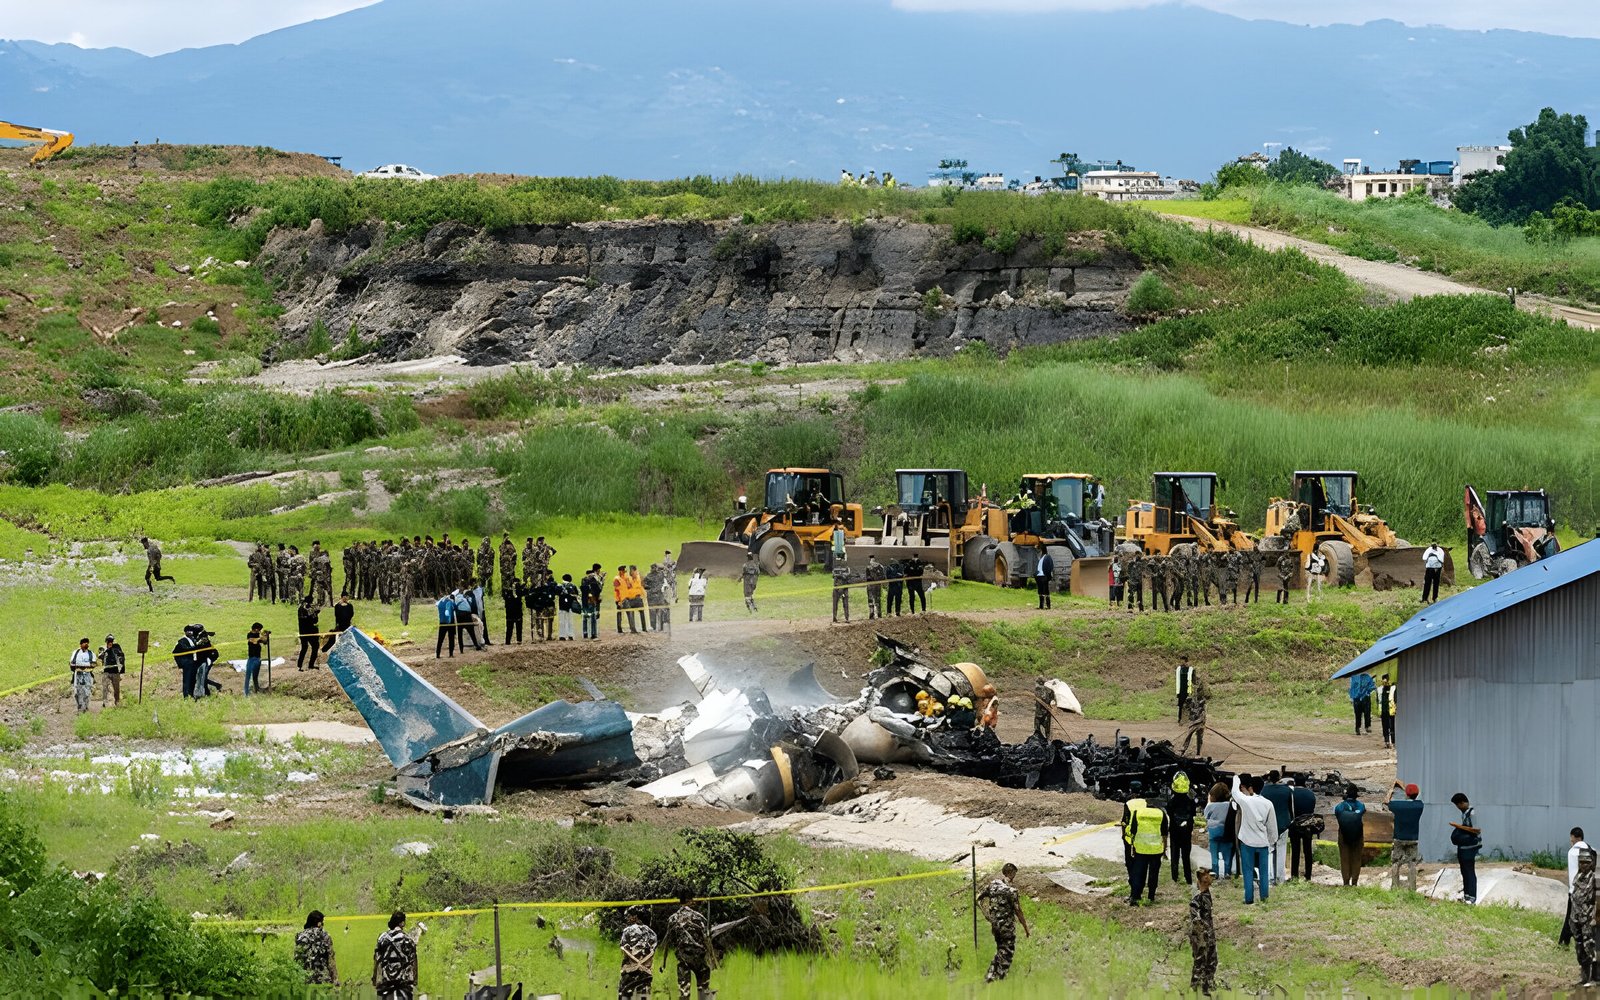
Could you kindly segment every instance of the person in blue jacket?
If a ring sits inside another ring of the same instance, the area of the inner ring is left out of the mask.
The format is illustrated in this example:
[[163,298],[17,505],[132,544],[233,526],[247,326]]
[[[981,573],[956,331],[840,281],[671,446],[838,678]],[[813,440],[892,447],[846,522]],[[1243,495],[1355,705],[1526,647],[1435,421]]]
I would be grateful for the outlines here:
[[1364,721],[1367,734],[1370,735],[1372,723],[1372,697],[1376,685],[1368,673],[1359,673],[1352,676],[1349,688],[1349,694],[1353,709],[1355,721],[1355,733],[1361,735]]
[[436,602],[438,617],[438,633],[436,641],[436,659],[440,657],[448,640],[449,654],[453,658],[456,647],[455,624],[455,601],[452,595],[445,595]]

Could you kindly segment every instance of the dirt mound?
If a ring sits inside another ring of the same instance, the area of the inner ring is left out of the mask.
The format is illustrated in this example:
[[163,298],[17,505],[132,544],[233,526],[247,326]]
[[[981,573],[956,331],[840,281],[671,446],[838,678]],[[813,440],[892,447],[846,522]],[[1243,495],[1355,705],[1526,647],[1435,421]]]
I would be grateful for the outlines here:
[[[68,174],[80,180],[91,177],[140,175],[171,179],[206,180],[224,176],[260,179],[302,177],[350,177],[350,173],[319,155],[283,151],[264,147],[203,145],[180,145],[156,143],[137,146],[137,160],[134,146],[78,145],[50,160],[39,169],[43,176]],[[33,147],[0,149],[0,171],[28,170]]]

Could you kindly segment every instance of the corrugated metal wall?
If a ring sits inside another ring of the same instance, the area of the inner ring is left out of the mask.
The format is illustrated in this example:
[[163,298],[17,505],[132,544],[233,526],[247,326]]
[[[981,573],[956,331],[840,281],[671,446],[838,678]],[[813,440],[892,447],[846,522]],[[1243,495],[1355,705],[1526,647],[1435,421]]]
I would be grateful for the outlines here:
[[1582,825],[1592,838],[1600,835],[1600,576],[1592,576],[1507,609],[1413,649],[1400,658],[1395,679],[1399,687],[1397,726],[1399,781],[1419,783],[1426,806],[1421,831],[1423,856],[1435,860],[1454,860],[1447,823],[1460,815],[1448,800],[1458,791],[1468,795],[1485,838],[1485,854],[1525,855],[1534,850],[1567,850],[1569,828]]

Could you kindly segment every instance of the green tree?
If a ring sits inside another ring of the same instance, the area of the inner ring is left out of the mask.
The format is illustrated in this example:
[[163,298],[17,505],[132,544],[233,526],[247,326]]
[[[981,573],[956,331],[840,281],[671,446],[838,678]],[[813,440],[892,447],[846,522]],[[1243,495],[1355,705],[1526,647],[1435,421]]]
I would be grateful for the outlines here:
[[1322,185],[1340,172],[1331,164],[1296,150],[1292,147],[1285,147],[1279,155],[1266,169],[1266,176],[1271,180],[1288,183]]
[[1268,179],[1266,173],[1247,163],[1231,161],[1221,166],[1217,171],[1213,183],[1220,192],[1232,188],[1244,188],[1265,185]]
[[1557,205],[1567,200],[1588,209],[1600,208],[1600,158],[1584,144],[1589,126],[1584,115],[1559,114],[1550,108],[1543,109],[1536,121],[1508,133],[1512,149],[1507,155],[1504,171],[1478,174],[1461,187],[1454,199],[1458,207],[1496,225],[1508,223],[1523,224],[1535,211],[1550,216]]

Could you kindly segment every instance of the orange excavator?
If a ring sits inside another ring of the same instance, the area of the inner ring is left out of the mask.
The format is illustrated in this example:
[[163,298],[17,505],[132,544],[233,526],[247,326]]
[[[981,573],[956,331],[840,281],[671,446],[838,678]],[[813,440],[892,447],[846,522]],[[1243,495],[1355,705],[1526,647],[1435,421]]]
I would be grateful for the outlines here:
[[40,148],[33,153],[30,163],[38,165],[64,151],[73,144],[74,138],[72,133],[50,129],[39,128],[0,121],[0,139],[11,139],[42,144]]

